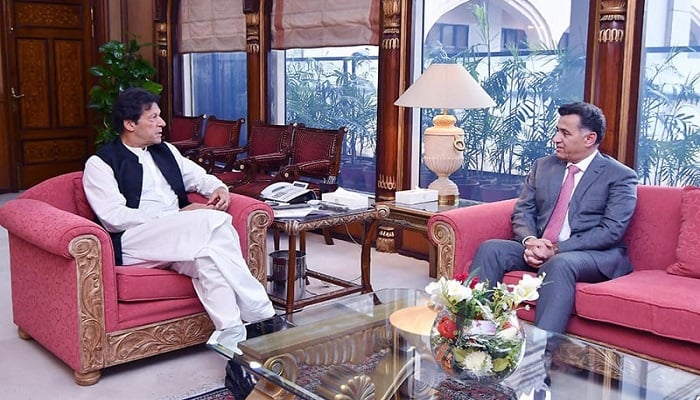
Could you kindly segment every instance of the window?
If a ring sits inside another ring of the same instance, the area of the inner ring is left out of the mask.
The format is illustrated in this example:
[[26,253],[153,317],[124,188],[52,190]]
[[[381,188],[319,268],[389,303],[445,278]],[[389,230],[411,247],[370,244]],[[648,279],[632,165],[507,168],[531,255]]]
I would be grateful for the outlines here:
[[445,51],[449,55],[454,55],[458,53],[466,51],[468,48],[469,32],[469,25],[461,25],[438,23],[431,28],[426,38],[426,42]]
[[[232,120],[247,117],[247,75],[246,54],[242,52],[217,52],[215,53],[190,53],[182,55],[183,65],[183,76],[185,80],[183,87],[183,111],[185,115],[199,115],[204,114],[222,119]],[[241,133],[240,145],[245,144],[245,125]]]
[[527,36],[524,30],[518,29],[502,28],[501,33],[501,40],[502,38],[501,48],[506,49],[514,48],[523,49],[528,49]]
[[698,53],[700,46],[698,39],[700,5],[696,2],[657,1],[646,3],[644,23],[645,29],[639,116],[636,170],[641,184],[667,185],[671,186],[700,185],[700,71],[698,67]]
[[311,127],[334,129],[344,126],[348,128],[343,148],[341,171],[339,184],[345,188],[374,192],[376,163],[377,114],[378,46],[354,46],[305,49],[293,49],[273,51],[271,95],[274,122],[282,124],[294,122],[303,123]]
[[[535,159],[552,153],[551,139],[554,134],[560,104],[582,100],[585,80],[585,56],[588,20],[588,2],[570,0],[558,3],[557,7],[531,4],[526,7],[517,2],[490,1],[484,2],[437,0],[424,0],[422,8],[422,28],[426,35],[416,31],[417,42],[424,45],[416,53],[422,52],[422,66],[424,71],[432,62],[456,62],[464,65],[497,103],[492,109],[452,110],[457,119],[457,125],[465,131],[466,144],[464,166],[449,177],[460,187],[460,197],[486,201],[498,200],[517,196],[524,177],[529,171]],[[468,26],[469,40],[467,51],[457,54],[450,54],[441,50],[430,34],[441,24]],[[414,170],[420,171],[417,177],[420,187],[427,187],[435,178],[435,174],[426,168],[422,162],[415,161]],[[420,127],[413,128],[422,132],[431,124],[432,117],[440,110],[421,110]],[[533,50],[524,47],[526,38]],[[421,29],[420,21],[413,26]]]

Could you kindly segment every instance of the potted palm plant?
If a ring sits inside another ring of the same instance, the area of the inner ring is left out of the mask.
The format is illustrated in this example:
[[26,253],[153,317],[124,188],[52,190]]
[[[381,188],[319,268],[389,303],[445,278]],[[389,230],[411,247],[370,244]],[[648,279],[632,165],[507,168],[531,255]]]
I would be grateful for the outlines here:
[[156,70],[152,64],[143,58],[139,51],[144,46],[133,39],[126,43],[115,41],[110,41],[102,45],[98,50],[102,55],[102,64],[90,67],[90,73],[98,78],[98,82],[89,90],[90,102],[88,107],[97,111],[101,120],[95,126],[97,133],[95,142],[98,147],[118,136],[116,129],[112,125],[111,116],[113,104],[120,92],[130,87],[140,87],[158,95],[162,90],[162,85],[154,81]]

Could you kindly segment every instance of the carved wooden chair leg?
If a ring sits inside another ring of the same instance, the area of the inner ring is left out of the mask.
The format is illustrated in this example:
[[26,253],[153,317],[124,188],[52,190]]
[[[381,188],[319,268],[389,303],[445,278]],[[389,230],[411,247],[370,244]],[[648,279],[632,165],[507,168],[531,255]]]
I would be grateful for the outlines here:
[[32,340],[32,336],[28,334],[20,328],[18,326],[17,332],[18,330],[18,337],[24,340]]
[[81,386],[89,386],[93,385],[98,382],[101,377],[101,370],[93,371],[84,373],[80,373],[74,370],[74,378],[76,383]]
[[274,249],[275,251],[279,250],[280,246],[280,231],[276,229],[272,229],[273,237]]
[[332,234],[329,228],[322,228],[322,230],[325,242],[328,245],[332,245],[334,244]]

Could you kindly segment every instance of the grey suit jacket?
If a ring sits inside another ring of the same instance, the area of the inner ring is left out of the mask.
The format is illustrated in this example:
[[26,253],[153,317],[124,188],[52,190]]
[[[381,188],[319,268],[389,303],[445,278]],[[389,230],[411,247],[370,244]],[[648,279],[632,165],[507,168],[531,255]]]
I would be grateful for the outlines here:
[[[636,193],[637,177],[635,171],[612,158],[599,153],[594,158],[576,186],[569,205],[569,224],[571,228],[571,235],[569,239],[558,243],[560,252],[577,251],[591,251],[601,272],[610,278],[616,277],[630,272],[632,268],[626,255],[626,247],[621,240],[628,226],[636,205]],[[536,161],[527,177],[520,196],[516,203],[512,217],[514,239],[519,241],[528,236],[541,237],[552,213],[564,178],[566,163],[552,154]]]

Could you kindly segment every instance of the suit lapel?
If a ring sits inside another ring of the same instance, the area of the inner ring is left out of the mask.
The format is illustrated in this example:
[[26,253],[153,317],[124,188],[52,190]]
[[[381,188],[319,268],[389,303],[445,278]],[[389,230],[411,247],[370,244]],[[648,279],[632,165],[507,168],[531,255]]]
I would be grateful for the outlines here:
[[574,191],[569,206],[569,215],[577,215],[577,210],[586,192],[599,178],[605,167],[605,160],[599,153],[594,158],[589,166],[584,173]]

